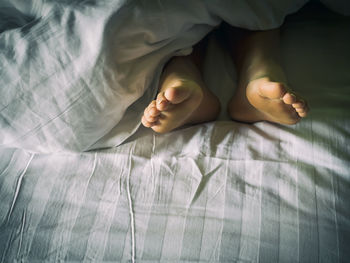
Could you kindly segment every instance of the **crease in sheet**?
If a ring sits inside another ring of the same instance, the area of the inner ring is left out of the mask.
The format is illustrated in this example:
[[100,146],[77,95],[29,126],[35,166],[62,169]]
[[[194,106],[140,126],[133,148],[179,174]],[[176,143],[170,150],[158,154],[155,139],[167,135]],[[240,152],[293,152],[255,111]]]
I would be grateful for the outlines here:
[[[221,225],[221,229],[220,234],[218,237],[218,242],[220,242],[218,249],[218,261],[222,261],[221,258],[223,253],[221,253],[223,249],[222,250],[223,242],[224,228],[225,222],[224,224],[225,218],[226,207],[227,197],[227,192],[226,188],[228,184],[228,176],[229,162],[228,160],[225,160],[225,167],[224,178],[224,182],[223,184],[225,188],[224,192],[223,203],[225,205],[223,205]],[[231,149],[229,149],[228,151],[228,155],[230,153]],[[239,241],[238,245],[239,244],[240,246],[241,241]],[[241,240],[241,232],[240,234],[240,238]],[[214,250],[213,253],[211,254],[214,254]]]
[[87,186],[89,185],[92,177],[95,172],[97,164],[97,152],[95,152],[94,156],[94,160],[92,168],[92,170],[87,181]]
[[33,152],[30,157],[28,162],[27,163],[25,168],[19,177],[17,183],[15,192],[12,203],[10,209],[8,213],[7,220],[7,224],[9,221],[14,208],[21,186],[23,178],[33,158],[35,154]]
[[11,156],[10,160],[5,168],[1,171],[0,176],[6,175],[8,170],[10,169],[11,165],[16,158],[16,155],[14,155],[18,152],[14,150],[11,155]]
[[[312,173],[314,189],[315,207],[316,226],[317,232],[317,239],[320,240],[319,236],[320,234],[320,226],[319,217],[318,206],[319,206],[317,198],[317,191],[316,172],[314,168],[313,171],[313,175]],[[320,262],[320,242],[316,242],[317,246],[317,252],[318,250],[317,257],[317,262]]]
[[332,184],[333,198],[334,216],[335,225],[336,233],[337,252],[338,263],[339,261],[340,256],[339,245],[339,233],[338,220],[337,216],[336,201],[336,193],[334,183],[334,177],[332,177]]
[[[296,258],[297,258],[298,261],[300,261],[300,215],[299,196],[299,174],[300,173],[296,172],[295,177],[296,193],[296,202],[297,220],[297,254],[298,254]],[[300,166],[299,164],[298,155],[296,151],[294,150],[297,148],[293,147],[294,153],[295,158],[296,156],[296,167],[297,165],[296,171],[297,171]],[[297,145],[296,143],[297,141],[295,135],[292,140],[293,140],[293,145]]]
[[4,248],[1,260],[1,263],[7,262],[9,261],[5,261],[5,257],[8,252],[10,249],[11,245],[13,241],[13,235],[14,235],[12,231],[10,234],[9,240],[6,245],[5,250]]
[[133,144],[131,149],[129,153],[129,160],[128,162],[129,168],[127,176],[127,194],[129,206],[130,221],[131,235],[131,262],[134,263],[135,261],[135,221],[132,201],[131,194],[130,183],[131,167],[132,162],[131,160],[133,151],[134,152],[136,141]]
[[[259,226],[258,237],[258,241],[259,243],[257,247],[258,247],[257,252],[257,257],[256,259],[258,263],[260,260],[261,241],[262,221],[262,209],[261,211],[262,205],[262,193],[263,195],[262,185],[263,169],[261,169],[259,175],[259,191],[259,204],[260,202],[259,209]],[[261,147],[262,149],[262,145],[261,143]]]
[[18,249],[17,254],[17,258],[19,258],[20,251],[21,251],[23,239],[24,228],[26,221],[26,210],[24,210],[22,215],[22,219],[20,232],[20,236]]
[[196,190],[191,198],[189,207],[191,207],[194,203],[199,197],[203,191],[205,187],[210,179],[222,165],[219,165],[217,166],[206,174],[203,175],[202,171],[200,169],[194,160],[192,160],[195,166],[201,175],[202,175],[199,183]]
[[219,193],[223,190],[226,185],[224,182],[218,189],[211,197],[208,201],[209,202],[215,199],[215,198],[218,194]]
[[150,158],[151,156],[150,160],[151,170],[151,178],[152,184],[151,182],[152,190],[151,188],[152,193],[154,191],[156,187],[155,186],[155,172],[154,163],[155,147],[156,144],[155,139],[156,141],[155,136],[153,133],[152,138],[152,148]]

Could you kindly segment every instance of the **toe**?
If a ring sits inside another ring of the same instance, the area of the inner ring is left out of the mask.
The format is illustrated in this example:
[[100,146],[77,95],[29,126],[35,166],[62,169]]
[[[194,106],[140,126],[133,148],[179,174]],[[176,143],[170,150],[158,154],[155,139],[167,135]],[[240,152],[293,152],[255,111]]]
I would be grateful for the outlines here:
[[161,112],[156,108],[156,101],[154,100],[148,105],[149,106],[145,108],[143,117],[146,121],[150,123],[155,122],[157,121]]
[[147,108],[150,109],[156,107],[156,100],[153,100],[148,106]]
[[296,108],[295,109],[296,111],[300,117],[306,117],[308,112],[308,107],[304,106],[306,107]]
[[159,116],[161,112],[157,109],[156,102],[154,99],[151,104],[148,107],[148,112],[150,116],[155,117]]
[[149,122],[154,122],[158,120],[160,113],[160,111],[155,107],[155,103],[154,105],[151,104],[145,109],[144,114],[145,120],[147,120]]
[[149,109],[148,113],[150,117],[157,117],[159,116],[161,112],[155,107],[153,107]]
[[286,93],[282,98],[282,99],[285,104],[292,105],[292,104],[296,103],[297,99],[295,95],[291,93]]
[[146,117],[144,115],[141,120],[142,124],[146,127],[149,128],[153,126],[154,124],[154,123],[147,121]]
[[182,82],[177,86],[168,88],[164,93],[165,98],[173,104],[178,104],[184,101],[190,97],[191,93],[195,90],[200,90],[199,86],[194,89],[190,89],[191,85],[197,85],[194,83],[186,83]]
[[156,102],[156,108],[160,111],[165,111],[167,108],[169,104],[169,102],[164,95],[164,92],[160,92],[157,97]]
[[293,108],[304,108],[305,107],[305,103],[302,101],[298,101],[292,104]]
[[268,78],[265,81],[265,78],[256,80],[261,82],[261,85],[259,85],[259,95],[266,98],[273,99],[278,99],[282,98],[285,94],[286,93],[286,89],[282,83],[274,82],[270,82]]
[[295,108],[295,110],[299,113],[304,113],[305,111],[305,109],[303,108]]
[[301,100],[298,100],[294,103],[292,105],[293,107],[296,111],[300,117],[306,117],[309,110],[308,106],[306,102],[304,100],[300,99]]
[[307,112],[302,112],[304,113],[298,113],[299,116],[302,117],[302,118],[307,116]]
[[144,116],[145,118],[148,122],[152,122],[152,123],[157,121],[159,118],[158,116],[155,117],[148,115],[145,114]]

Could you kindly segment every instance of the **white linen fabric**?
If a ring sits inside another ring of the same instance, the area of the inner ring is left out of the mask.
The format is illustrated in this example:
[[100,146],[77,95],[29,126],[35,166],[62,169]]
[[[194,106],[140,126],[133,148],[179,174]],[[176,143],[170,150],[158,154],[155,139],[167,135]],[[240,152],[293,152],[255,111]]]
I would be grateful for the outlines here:
[[[349,19],[310,10],[288,19],[282,30],[283,60],[291,87],[300,92],[308,99],[311,109],[310,116],[295,126],[285,126],[263,122],[252,125],[224,120],[226,116],[222,114],[220,121],[185,128],[163,135],[155,134],[151,130],[141,129],[119,147],[82,153],[35,153],[22,149],[0,147],[0,262],[248,262],[347,262],[350,257],[350,74],[350,47]],[[210,44],[205,70],[208,84],[222,99],[232,93],[235,85],[232,63],[226,54],[213,39]]]
[[233,25],[253,29],[267,29],[280,26],[285,16],[301,7],[305,0],[273,1],[212,1],[188,0],[174,1],[123,0],[115,1],[100,0],[62,1],[37,1],[3,0],[0,5],[0,28],[2,32],[0,36],[0,144],[7,147],[17,147],[35,152],[78,151],[119,145],[138,128],[143,109],[155,95],[161,68],[171,56],[184,54],[197,42],[224,19]]

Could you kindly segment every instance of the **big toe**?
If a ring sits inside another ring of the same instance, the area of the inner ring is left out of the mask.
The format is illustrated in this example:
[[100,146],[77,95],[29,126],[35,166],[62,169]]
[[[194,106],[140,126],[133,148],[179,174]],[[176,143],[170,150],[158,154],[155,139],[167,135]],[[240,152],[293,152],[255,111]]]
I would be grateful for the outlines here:
[[297,98],[296,95],[295,95],[291,93],[287,92],[282,98],[282,99],[284,103],[289,105],[293,104],[297,102]]
[[184,101],[190,97],[192,91],[193,93],[195,89],[191,89],[189,88],[191,84],[194,85],[193,83],[184,83],[183,81],[179,83],[178,82],[178,86],[168,88],[164,93],[165,98],[173,104],[178,104]]
[[266,98],[273,99],[278,99],[282,98],[285,94],[286,93],[286,89],[283,83],[275,82],[271,82],[268,77],[256,80],[260,82],[259,89],[259,95]]

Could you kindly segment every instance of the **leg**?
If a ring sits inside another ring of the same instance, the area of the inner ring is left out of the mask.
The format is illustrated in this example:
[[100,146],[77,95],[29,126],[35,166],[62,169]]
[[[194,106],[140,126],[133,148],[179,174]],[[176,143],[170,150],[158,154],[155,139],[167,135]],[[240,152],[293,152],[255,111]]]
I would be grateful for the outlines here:
[[308,109],[305,101],[299,96],[288,89],[285,73],[280,65],[279,50],[279,30],[267,30],[269,31],[251,32],[245,31],[238,41],[233,37],[234,31],[228,31],[229,43],[235,63],[237,67],[239,78],[238,87],[234,95],[229,104],[228,110],[231,117],[236,120],[246,122],[269,121],[284,124],[294,124],[307,115]]
[[206,88],[199,70],[202,64],[206,44],[202,42],[195,47],[193,52],[190,56],[182,57],[175,57],[171,59],[165,67],[160,80],[159,91],[156,100],[153,100],[145,110],[142,119],[142,124],[146,127],[152,128],[155,132],[164,133],[172,130],[186,124],[194,124],[214,120],[218,116],[220,109],[220,105],[218,100],[212,92]]

